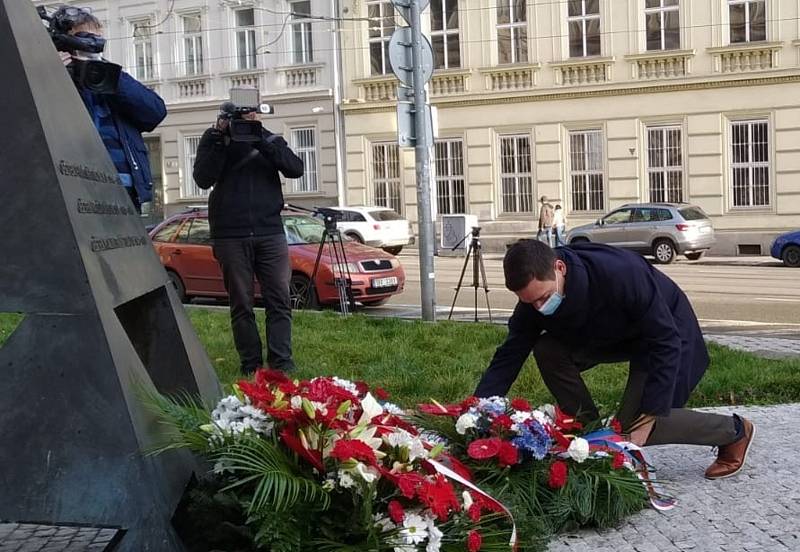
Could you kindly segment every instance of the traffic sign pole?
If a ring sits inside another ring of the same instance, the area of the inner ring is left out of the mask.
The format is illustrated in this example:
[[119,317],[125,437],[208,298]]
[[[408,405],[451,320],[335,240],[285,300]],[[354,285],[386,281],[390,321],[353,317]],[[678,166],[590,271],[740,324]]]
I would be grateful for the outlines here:
[[427,106],[423,72],[423,36],[421,30],[421,0],[410,0],[410,24],[412,31],[412,48],[416,139],[415,143],[415,157],[417,188],[419,231],[419,248],[422,319],[426,321],[436,321],[434,255],[434,245],[435,237],[431,206],[430,173],[430,146],[433,138],[429,134],[428,122],[424,119],[431,114]]

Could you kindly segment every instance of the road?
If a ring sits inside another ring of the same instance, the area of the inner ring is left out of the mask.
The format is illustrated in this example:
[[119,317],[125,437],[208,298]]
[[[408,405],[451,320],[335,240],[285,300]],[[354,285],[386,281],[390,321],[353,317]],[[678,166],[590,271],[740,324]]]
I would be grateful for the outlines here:
[[[735,333],[739,335],[762,335],[800,339],[800,269],[783,268],[778,261],[726,259],[706,259],[698,262],[677,261],[673,264],[659,268],[675,280],[688,295],[705,331],[711,333]],[[419,316],[420,296],[418,258],[413,250],[400,256],[407,277],[405,291],[381,308],[367,309],[371,314],[415,317]],[[463,257],[435,257],[438,320],[446,319],[464,261]],[[500,320],[507,319],[516,302],[516,297],[503,286],[502,260],[497,256],[487,256],[484,261],[489,288],[489,299],[493,314]],[[470,260],[456,306],[454,318],[473,319],[474,291],[472,285],[472,261]],[[479,319],[488,320],[485,295],[482,287],[478,292]]]

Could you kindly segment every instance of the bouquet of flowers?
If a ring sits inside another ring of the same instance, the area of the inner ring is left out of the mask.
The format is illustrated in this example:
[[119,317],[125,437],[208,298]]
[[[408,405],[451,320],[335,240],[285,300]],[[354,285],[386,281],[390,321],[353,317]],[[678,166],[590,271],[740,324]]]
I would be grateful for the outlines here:
[[185,446],[206,457],[213,466],[214,492],[236,500],[256,548],[267,550],[392,550],[396,552],[455,550],[510,550],[512,524],[501,504],[470,484],[471,473],[436,440],[425,439],[396,406],[378,401],[387,397],[384,391],[333,377],[321,377],[306,381],[291,381],[280,371],[258,370],[254,381],[240,381],[235,387],[235,394],[222,399],[211,412],[189,399],[150,398],[164,420],[175,430],[169,443],[161,451]]

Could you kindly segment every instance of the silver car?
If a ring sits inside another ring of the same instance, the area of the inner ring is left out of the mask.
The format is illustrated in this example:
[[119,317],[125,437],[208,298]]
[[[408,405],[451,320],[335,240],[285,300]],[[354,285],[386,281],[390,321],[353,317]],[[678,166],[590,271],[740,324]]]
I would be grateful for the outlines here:
[[700,207],[688,204],[662,203],[638,203],[624,205],[599,219],[595,223],[581,226],[570,230],[568,236],[568,243],[590,242],[603,243],[635,251],[644,255],[652,255],[658,263],[667,264],[672,262],[678,254],[683,254],[690,260],[698,260],[715,242],[714,230],[710,220]]

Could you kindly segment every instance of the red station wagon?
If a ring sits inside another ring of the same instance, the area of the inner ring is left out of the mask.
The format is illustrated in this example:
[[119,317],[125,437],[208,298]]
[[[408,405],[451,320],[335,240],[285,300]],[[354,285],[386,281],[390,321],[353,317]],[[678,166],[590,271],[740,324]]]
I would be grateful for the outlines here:
[[[197,297],[227,298],[219,265],[212,252],[207,210],[193,210],[169,218],[151,230],[150,235],[160,259],[172,281],[182,302]],[[289,248],[292,272],[290,290],[293,308],[313,308],[319,305],[339,304],[339,295],[334,283],[335,260],[329,255],[329,246],[324,247],[316,280],[316,293],[312,294],[309,305],[308,289],[324,228],[320,221],[304,214],[284,212],[282,217]],[[345,239],[344,246],[355,300],[366,306],[375,306],[385,303],[391,296],[403,292],[405,273],[397,258],[383,251]],[[346,267],[340,267],[337,275],[345,271]],[[260,291],[256,282],[256,295],[260,297]]]

